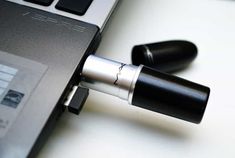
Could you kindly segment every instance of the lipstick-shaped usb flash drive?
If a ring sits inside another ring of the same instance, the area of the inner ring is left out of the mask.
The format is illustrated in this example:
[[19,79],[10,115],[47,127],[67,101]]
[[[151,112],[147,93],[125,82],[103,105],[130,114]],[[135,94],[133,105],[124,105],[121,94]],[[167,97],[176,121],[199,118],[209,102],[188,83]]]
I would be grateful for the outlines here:
[[113,95],[125,100],[128,100],[129,104],[153,111],[195,123],[200,123],[202,119],[207,103],[209,96],[210,90],[209,88],[174,76],[163,73],[142,65],[138,66],[130,65],[102,58],[92,55],[90,55],[85,62],[82,72],[82,78],[81,85],[95,90]]

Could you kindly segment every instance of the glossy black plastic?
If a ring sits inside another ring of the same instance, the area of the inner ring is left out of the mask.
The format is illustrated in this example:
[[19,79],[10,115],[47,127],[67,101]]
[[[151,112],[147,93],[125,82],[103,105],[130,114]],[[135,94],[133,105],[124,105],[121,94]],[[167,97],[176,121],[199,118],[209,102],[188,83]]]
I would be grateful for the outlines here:
[[178,70],[182,69],[186,67],[196,58],[197,54],[197,49],[196,45],[191,42],[187,41],[179,40],[174,40],[172,41],[168,41],[156,43],[141,45],[135,46],[132,50],[132,62],[134,65],[138,65],[142,64],[161,71],[166,72],[174,72]]
[[181,78],[166,74],[152,69],[147,67],[143,67],[141,72],[136,83],[132,101],[132,104],[139,107],[171,116],[191,122],[196,123],[200,123],[203,117],[209,97],[210,89],[207,87],[188,81]]

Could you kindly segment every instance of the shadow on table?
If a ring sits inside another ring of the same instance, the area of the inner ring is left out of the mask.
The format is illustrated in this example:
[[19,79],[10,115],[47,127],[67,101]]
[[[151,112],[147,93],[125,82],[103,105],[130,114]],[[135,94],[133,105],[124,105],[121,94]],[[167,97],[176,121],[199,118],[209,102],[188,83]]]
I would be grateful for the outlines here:
[[131,128],[137,129],[146,132],[148,132],[148,134],[156,134],[156,136],[160,136],[165,137],[172,139],[182,140],[186,140],[191,137],[191,135],[193,128],[191,127],[196,125],[175,119],[166,117],[156,113],[140,109],[133,106],[134,107],[118,106],[111,106],[107,104],[106,105],[102,105],[102,103],[93,101],[94,100],[89,100],[89,101],[86,107],[84,107],[83,112],[82,110],[83,115],[90,115],[88,116],[95,118],[93,119],[102,118],[102,120],[105,120],[112,121],[114,124],[128,126]]

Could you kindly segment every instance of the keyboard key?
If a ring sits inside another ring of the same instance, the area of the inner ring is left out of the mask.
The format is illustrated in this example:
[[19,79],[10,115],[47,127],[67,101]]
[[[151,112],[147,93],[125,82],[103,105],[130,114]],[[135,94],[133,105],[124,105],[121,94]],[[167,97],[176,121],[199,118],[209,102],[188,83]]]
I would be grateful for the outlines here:
[[87,10],[89,7],[92,1],[93,0],[61,0],[57,3],[56,8],[60,10],[61,10],[75,14],[80,15],[84,15]]
[[54,0],[23,0],[25,1],[38,4],[45,6],[49,6]]

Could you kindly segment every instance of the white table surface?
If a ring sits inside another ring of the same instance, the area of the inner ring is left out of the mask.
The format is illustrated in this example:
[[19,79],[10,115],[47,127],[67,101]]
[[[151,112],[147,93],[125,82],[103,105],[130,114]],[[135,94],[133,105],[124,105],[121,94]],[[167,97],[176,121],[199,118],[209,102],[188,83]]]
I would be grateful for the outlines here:
[[81,114],[77,116],[66,112],[60,119],[54,131],[47,142],[44,146],[39,155],[40,158],[121,158],[219,158],[235,158],[235,152],[235,67],[235,1],[231,0],[122,0],[108,25],[103,35],[103,40],[97,52],[97,55],[124,62],[131,63],[130,57],[131,49],[134,45],[146,43],[176,39],[183,39],[192,41],[199,47],[199,54],[195,62],[187,70],[177,73],[176,75],[211,87],[211,94],[207,108],[202,123],[198,125],[189,123],[128,105],[126,102],[114,97],[93,91],[90,91],[90,95]]

